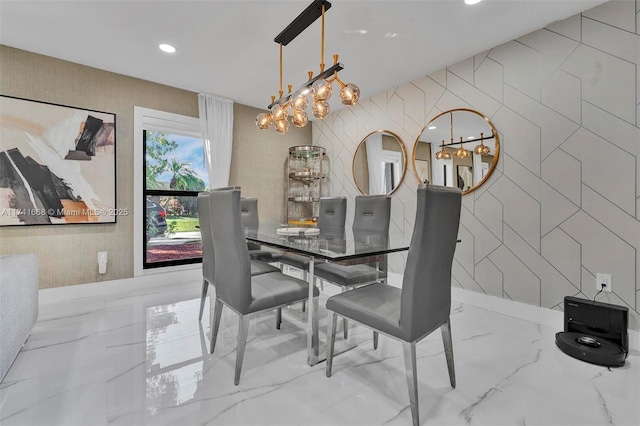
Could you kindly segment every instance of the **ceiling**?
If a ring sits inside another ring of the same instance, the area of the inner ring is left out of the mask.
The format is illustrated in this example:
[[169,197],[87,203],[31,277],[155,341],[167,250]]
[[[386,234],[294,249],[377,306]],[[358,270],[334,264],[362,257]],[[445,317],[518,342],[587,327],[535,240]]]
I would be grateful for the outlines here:
[[[307,0],[250,0],[94,1],[18,1],[0,0],[0,43],[5,45],[159,83],[196,92],[214,93],[243,104],[263,109],[270,103],[270,96],[277,94],[279,83],[279,47],[273,40],[311,1]],[[335,0],[325,16],[325,60],[327,68],[333,64],[332,54],[338,53],[345,69],[339,73],[342,81],[356,83],[360,88],[362,97],[367,98],[439,69],[605,2],[601,0],[485,0],[473,6],[465,5],[463,0],[381,1]],[[307,80],[307,70],[318,72],[320,60],[320,19],[284,48],[284,86],[292,83],[295,89]],[[171,55],[159,51],[158,43],[174,44],[178,51]],[[333,95],[332,110],[341,107]]]

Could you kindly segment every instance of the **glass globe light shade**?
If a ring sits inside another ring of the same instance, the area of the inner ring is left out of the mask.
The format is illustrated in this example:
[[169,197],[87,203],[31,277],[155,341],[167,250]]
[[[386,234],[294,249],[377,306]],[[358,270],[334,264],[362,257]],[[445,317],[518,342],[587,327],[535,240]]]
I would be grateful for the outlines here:
[[287,118],[288,114],[286,108],[287,107],[280,104],[276,104],[276,105],[272,107],[271,114],[272,117],[275,122],[280,121]]
[[439,150],[436,154],[436,159],[451,159],[451,154],[448,152],[444,150],[440,151]]
[[444,145],[444,139],[442,142],[442,149],[435,154],[436,159],[451,159],[451,154],[447,151],[445,150]]
[[294,109],[293,117],[292,118],[292,122],[295,126],[300,127],[304,127],[308,122],[308,117],[305,111]]
[[481,144],[477,146],[476,146],[474,150],[474,153],[479,154],[477,155],[485,156],[489,154],[490,153],[490,149],[489,147],[484,145],[485,144]]
[[355,105],[359,101],[360,91],[359,87],[352,83],[348,83],[340,90],[339,97],[341,101],[344,105],[351,106]]
[[469,151],[463,148],[464,147],[459,147],[454,153],[456,156],[463,159],[469,157]]
[[268,129],[270,127],[271,123],[271,115],[268,113],[261,113],[257,116],[256,121],[256,125],[259,129],[264,130]]
[[291,101],[291,105],[294,110],[303,111],[307,108],[308,104],[308,100],[306,95],[301,92],[297,92],[292,96]]
[[275,127],[276,131],[280,134],[286,134],[289,129],[289,125],[290,126],[288,121],[285,116],[285,118],[284,119],[275,121]]
[[312,107],[312,112],[314,116],[315,117],[319,119],[323,119],[328,115],[330,111],[330,107],[328,103],[325,101],[315,101]]
[[332,93],[332,85],[324,79],[320,79],[313,83],[312,88],[312,92],[314,101],[326,101],[331,97]]

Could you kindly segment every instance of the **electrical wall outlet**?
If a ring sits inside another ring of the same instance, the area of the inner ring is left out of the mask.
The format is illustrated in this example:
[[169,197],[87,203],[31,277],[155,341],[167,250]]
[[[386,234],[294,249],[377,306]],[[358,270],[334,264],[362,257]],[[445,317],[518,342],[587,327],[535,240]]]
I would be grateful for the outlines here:
[[[597,273],[596,276],[596,288],[598,291],[603,290],[606,292],[611,292],[612,290],[612,282],[611,275],[609,274]],[[603,287],[604,284],[604,289]]]

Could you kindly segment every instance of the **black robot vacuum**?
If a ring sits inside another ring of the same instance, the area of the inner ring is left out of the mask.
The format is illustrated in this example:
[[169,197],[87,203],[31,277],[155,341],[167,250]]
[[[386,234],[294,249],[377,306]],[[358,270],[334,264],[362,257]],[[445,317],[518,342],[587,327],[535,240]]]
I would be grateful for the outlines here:
[[598,365],[612,367],[619,367],[624,365],[628,352],[628,308],[615,305],[568,296],[564,300],[564,331],[556,333],[556,344],[560,350],[568,355],[586,362]]

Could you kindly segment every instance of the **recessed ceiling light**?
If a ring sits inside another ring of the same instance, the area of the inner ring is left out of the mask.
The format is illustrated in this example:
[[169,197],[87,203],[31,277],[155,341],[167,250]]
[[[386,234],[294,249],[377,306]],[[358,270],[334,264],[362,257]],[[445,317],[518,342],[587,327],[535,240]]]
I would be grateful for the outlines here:
[[385,38],[394,38],[398,36],[398,34],[394,32],[389,32],[385,34]]
[[165,44],[160,44],[159,47],[161,50],[167,53],[175,53],[176,51],[175,47],[171,46],[173,45]]
[[465,0],[465,4],[469,5],[473,5],[478,3],[482,1],[483,0]]
[[436,126],[432,126],[428,127],[429,130],[433,130],[437,128]]
[[469,136],[466,138],[470,140],[475,138],[475,136]]
[[363,35],[367,33],[368,31],[365,29],[357,29],[355,30],[345,30],[344,32],[347,34],[358,34]]

